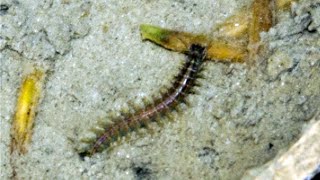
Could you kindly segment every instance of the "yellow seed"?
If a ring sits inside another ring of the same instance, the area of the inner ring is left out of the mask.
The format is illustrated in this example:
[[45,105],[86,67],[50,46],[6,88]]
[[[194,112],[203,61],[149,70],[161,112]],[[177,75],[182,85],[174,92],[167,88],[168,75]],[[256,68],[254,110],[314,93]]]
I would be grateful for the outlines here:
[[41,90],[44,77],[44,72],[41,70],[35,69],[33,72],[25,77],[20,88],[19,96],[17,102],[16,108],[16,112],[14,117],[12,129],[12,144],[11,142],[12,151],[17,151],[23,154],[27,152],[27,146],[31,140],[33,124],[34,124],[34,118],[36,110],[40,97]]

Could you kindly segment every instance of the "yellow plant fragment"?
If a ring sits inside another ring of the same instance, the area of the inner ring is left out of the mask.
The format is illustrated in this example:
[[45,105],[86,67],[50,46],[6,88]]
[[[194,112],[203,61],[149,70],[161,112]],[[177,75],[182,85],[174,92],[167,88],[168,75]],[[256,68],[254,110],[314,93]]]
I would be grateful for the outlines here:
[[15,114],[12,127],[12,140],[11,145],[12,151],[17,151],[23,154],[27,152],[27,146],[31,140],[33,124],[34,124],[34,119],[36,110],[40,97],[44,76],[44,72],[41,70],[35,69],[32,73],[27,75],[24,79],[20,88],[19,96],[17,101]]
[[254,66],[256,63],[261,54],[263,49],[263,45],[261,45],[260,40],[261,40],[260,35],[261,32],[266,32],[272,27],[273,21],[273,10],[274,4],[273,6],[274,1],[272,0],[254,0],[252,5],[251,8],[251,15],[248,32],[249,40],[248,49],[249,57],[247,63],[250,66]]
[[260,33],[264,31],[268,31],[272,26],[272,19],[273,21],[272,14],[272,0],[255,0],[252,5],[252,16],[250,21],[249,32],[249,43],[252,44],[256,43],[260,41]]
[[285,9],[289,9],[290,6],[292,2],[294,2],[297,0],[276,0],[275,3],[276,7],[278,10]]
[[201,35],[194,35],[190,33],[174,31],[172,30],[162,28],[155,26],[143,24],[140,27],[141,35],[143,40],[149,40],[161,46],[174,51],[179,52],[187,52],[189,48],[192,44],[198,44],[203,46],[206,47],[208,42],[205,36]]
[[140,30],[141,30],[142,38],[149,40],[161,46],[174,51],[178,52],[187,53],[189,48],[192,44],[197,44],[207,48],[207,52],[206,57],[208,59],[220,61],[243,62],[245,57],[247,56],[247,49],[240,45],[236,44],[227,43],[226,41],[219,40],[211,41],[202,35],[194,35],[190,33],[174,31],[168,29],[164,29],[156,26],[148,25],[141,25]]
[[247,48],[241,44],[232,43],[232,44],[222,41],[212,41],[208,47],[207,50],[207,56],[206,54],[207,59],[223,61],[238,62],[244,62],[246,57],[247,57]]
[[240,38],[247,35],[249,20],[248,8],[243,8],[235,14],[226,19],[224,22],[218,25],[216,30],[218,31],[220,37],[236,38]]

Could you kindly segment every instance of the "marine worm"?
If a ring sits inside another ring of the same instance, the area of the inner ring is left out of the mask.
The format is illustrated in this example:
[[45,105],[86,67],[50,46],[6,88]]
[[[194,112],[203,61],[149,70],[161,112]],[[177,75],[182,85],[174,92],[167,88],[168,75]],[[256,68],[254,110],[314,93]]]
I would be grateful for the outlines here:
[[90,149],[80,153],[80,156],[90,156],[103,149],[104,146],[109,146],[111,142],[115,141],[120,137],[126,136],[126,135],[142,126],[143,127],[149,123],[155,120],[158,114],[164,115],[169,111],[174,109],[180,103],[185,103],[186,101],[185,97],[192,92],[192,88],[196,86],[196,81],[200,71],[205,58],[206,49],[199,45],[193,44],[189,49],[185,62],[179,73],[175,78],[172,84],[167,91],[163,92],[159,98],[157,98],[151,103],[144,108],[139,110],[132,114],[130,114],[121,119],[116,120],[112,120],[113,124],[110,124],[103,128],[104,130],[102,134],[97,136]]

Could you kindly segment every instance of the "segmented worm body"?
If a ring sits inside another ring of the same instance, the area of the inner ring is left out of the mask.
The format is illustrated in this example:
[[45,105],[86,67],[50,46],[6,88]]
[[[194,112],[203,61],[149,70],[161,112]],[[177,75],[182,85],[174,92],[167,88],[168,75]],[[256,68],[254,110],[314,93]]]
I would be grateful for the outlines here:
[[146,126],[150,122],[156,119],[155,117],[160,114],[163,115],[169,111],[175,108],[178,104],[186,101],[185,96],[192,93],[192,89],[196,84],[195,82],[201,69],[201,66],[204,60],[205,54],[205,48],[198,45],[192,45],[188,54],[184,65],[180,72],[175,78],[170,88],[158,98],[144,108],[135,112],[134,114],[128,115],[121,119],[116,120],[112,120],[114,123],[105,127],[104,128],[104,132],[99,136],[98,136],[89,152],[86,152],[87,155],[91,155],[103,149],[102,146],[108,146],[112,142],[116,140],[120,137],[125,136],[130,132],[135,130],[142,126]]

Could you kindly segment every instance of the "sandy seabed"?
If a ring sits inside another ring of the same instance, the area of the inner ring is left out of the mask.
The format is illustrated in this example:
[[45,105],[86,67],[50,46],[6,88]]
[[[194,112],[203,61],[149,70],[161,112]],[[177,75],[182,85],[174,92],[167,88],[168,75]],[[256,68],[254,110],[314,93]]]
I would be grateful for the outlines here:
[[[270,31],[262,34],[262,38],[268,52],[265,57],[261,57],[265,63],[253,72],[244,64],[227,64],[216,62],[207,62],[203,73],[204,79],[199,80],[202,85],[196,88],[199,93],[188,97],[191,106],[184,108],[182,112],[174,114],[174,121],[164,121],[163,125],[154,125],[151,132],[144,130],[130,135],[130,140],[123,141],[109,150],[83,159],[79,157],[77,149],[81,148],[80,139],[91,135],[89,128],[96,126],[98,120],[105,117],[110,111],[118,112],[129,100],[140,104],[142,99],[158,93],[160,88],[169,84],[184,60],[184,55],[166,50],[149,42],[142,42],[139,32],[139,24],[146,23],[173,29],[195,33],[211,34],[214,27],[241,7],[252,1],[218,0],[166,0],[158,1],[150,0],[134,1],[122,0],[88,1],[55,0],[39,1],[31,0],[19,1],[1,0],[0,51],[1,92],[0,123],[1,127],[0,142],[1,168],[0,179],[10,179],[14,171],[19,179],[207,179],[238,179],[249,168],[261,165],[274,157],[280,151],[285,149],[298,138],[303,128],[320,108],[320,6],[315,6],[319,1],[303,0],[289,11],[277,14],[278,22]],[[33,131],[33,137],[27,154],[20,156],[10,156],[10,131],[19,89],[22,80],[31,65],[41,67],[47,71],[43,96],[38,108]]]

